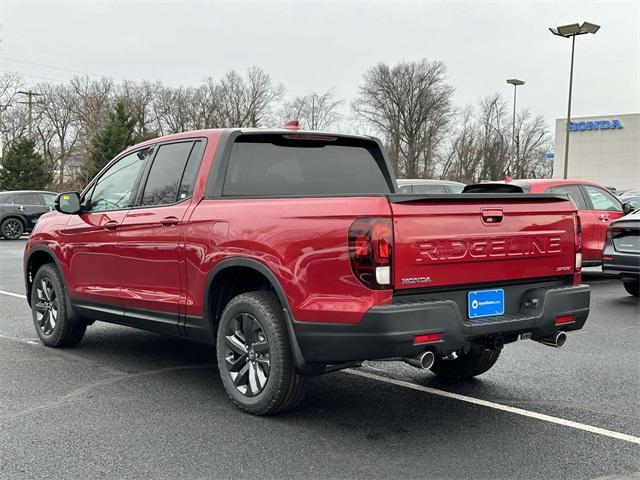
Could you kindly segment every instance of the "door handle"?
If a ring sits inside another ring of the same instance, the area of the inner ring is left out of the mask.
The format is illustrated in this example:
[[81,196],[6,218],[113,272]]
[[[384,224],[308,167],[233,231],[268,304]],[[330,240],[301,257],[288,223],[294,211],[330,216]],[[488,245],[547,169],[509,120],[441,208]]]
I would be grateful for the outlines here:
[[484,223],[494,224],[502,222],[503,218],[503,213],[502,209],[482,209],[482,219]]
[[178,218],[173,216],[169,216],[162,219],[160,222],[163,226],[173,226],[177,224],[178,224],[179,220]]
[[119,225],[120,224],[116,221],[114,220],[110,220],[103,224],[103,228],[107,229],[108,230],[115,230]]
[[599,218],[601,218],[599,219],[605,222],[609,220],[609,215],[604,214],[600,214]]

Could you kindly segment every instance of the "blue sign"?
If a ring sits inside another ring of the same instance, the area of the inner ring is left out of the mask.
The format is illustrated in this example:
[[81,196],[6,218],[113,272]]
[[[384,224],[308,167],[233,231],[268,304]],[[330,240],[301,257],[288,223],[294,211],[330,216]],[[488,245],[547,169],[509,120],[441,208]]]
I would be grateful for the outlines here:
[[490,290],[472,291],[468,293],[468,316],[470,319],[489,316],[504,315],[504,289],[496,289]]
[[544,155],[545,158],[549,159],[553,159],[554,157],[554,153],[552,152],[546,152]]
[[568,130],[571,131],[604,130],[615,129],[622,129],[623,127],[622,123],[617,119],[612,120],[601,120],[591,121],[571,122]]

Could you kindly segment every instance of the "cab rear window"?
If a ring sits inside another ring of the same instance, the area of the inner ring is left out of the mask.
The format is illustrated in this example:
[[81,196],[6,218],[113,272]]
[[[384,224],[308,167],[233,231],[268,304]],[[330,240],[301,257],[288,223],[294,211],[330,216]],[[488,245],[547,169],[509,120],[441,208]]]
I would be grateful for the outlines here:
[[231,150],[222,193],[226,196],[284,196],[366,194],[390,193],[390,186],[383,172],[384,164],[378,148],[374,142],[334,137],[305,137],[298,139],[296,135],[258,135],[238,138]]

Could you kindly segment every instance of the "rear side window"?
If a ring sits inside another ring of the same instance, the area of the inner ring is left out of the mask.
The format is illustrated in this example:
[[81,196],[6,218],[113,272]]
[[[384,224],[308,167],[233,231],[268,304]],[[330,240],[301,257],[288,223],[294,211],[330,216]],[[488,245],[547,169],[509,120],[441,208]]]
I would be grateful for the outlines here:
[[178,195],[182,179],[194,142],[189,142],[173,143],[160,146],[154,159],[147,179],[142,200],[142,205],[147,206],[169,204],[175,203],[178,199]]
[[204,143],[203,141],[196,141],[192,149],[181,179],[178,195],[178,201],[182,200],[191,196],[192,194],[200,163],[203,151]]
[[549,187],[546,191],[550,193],[554,193],[567,194],[572,200],[575,204],[579,210],[588,210],[587,204],[584,198],[581,190],[578,185],[558,185],[560,186]]
[[232,148],[223,189],[223,195],[232,196],[328,195],[389,193],[390,189],[376,157],[374,144],[367,145],[363,142],[354,141],[350,143],[344,139],[335,139],[331,141],[299,140],[288,140],[281,136],[271,136],[261,137],[240,137]]
[[10,204],[14,202],[15,200],[15,195],[13,194],[0,194],[0,204]]
[[18,204],[27,205],[42,205],[39,194],[37,193],[21,193],[15,195],[14,202]]

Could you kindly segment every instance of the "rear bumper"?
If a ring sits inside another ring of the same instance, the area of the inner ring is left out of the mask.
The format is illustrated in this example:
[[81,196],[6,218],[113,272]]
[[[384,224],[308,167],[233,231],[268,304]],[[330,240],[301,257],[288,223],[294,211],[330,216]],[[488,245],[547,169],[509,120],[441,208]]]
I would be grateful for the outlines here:
[[615,275],[624,278],[636,279],[640,278],[640,255],[636,254],[628,254],[613,252],[608,253],[605,251],[606,260],[603,260],[602,271],[608,275]]
[[[297,340],[306,361],[332,364],[353,361],[403,357],[413,355],[427,348],[442,356],[455,351],[467,351],[475,346],[499,344],[517,340],[519,334],[530,334],[532,339],[547,337],[560,330],[567,331],[582,329],[589,312],[590,289],[588,285],[572,285],[546,289],[534,288],[525,291],[520,303],[521,307],[517,313],[496,317],[469,320],[461,313],[458,302],[446,299],[430,299],[419,301],[409,301],[371,308],[358,325],[303,323],[296,322],[294,328]],[[441,340],[435,343],[414,345],[414,336],[427,333],[441,333]],[[554,324],[557,316],[574,316],[573,322],[560,325]],[[527,301],[537,297],[538,301],[534,307]]]

